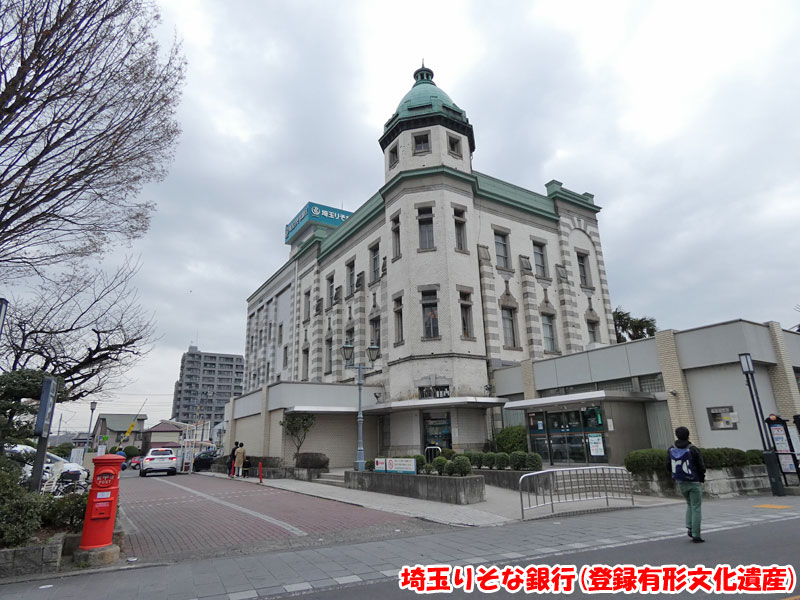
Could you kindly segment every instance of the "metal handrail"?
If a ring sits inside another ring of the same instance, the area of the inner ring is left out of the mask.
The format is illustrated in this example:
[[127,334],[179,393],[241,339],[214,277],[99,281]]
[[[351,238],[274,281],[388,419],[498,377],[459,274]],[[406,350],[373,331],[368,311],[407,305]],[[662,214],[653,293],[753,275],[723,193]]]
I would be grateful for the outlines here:
[[[551,513],[555,513],[555,504],[598,499],[605,499],[608,507],[610,498],[630,500],[634,506],[633,483],[631,475],[624,467],[599,466],[552,469],[522,475],[519,480],[520,502],[523,521],[525,517],[525,511],[535,509],[550,504]],[[525,504],[523,483],[526,479],[528,505]],[[536,503],[531,504],[532,493]]]

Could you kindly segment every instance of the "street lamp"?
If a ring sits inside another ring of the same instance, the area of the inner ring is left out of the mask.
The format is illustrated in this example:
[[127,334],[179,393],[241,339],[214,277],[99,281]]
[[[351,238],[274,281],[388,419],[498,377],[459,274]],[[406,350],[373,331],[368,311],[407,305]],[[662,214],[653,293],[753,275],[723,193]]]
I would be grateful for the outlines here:
[[97,406],[97,402],[93,400],[90,404],[90,416],[89,427],[87,435],[86,446],[86,450],[88,453],[90,445],[89,443],[91,435],[91,429],[92,425],[93,413]]
[[[358,473],[364,471],[365,460],[364,459],[363,436],[362,390],[363,384],[363,365],[360,363],[356,365],[351,363],[354,356],[354,346],[350,343],[346,343],[341,347],[341,352],[344,359],[346,368],[353,368],[357,369],[358,400],[358,414],[357,418],[358,430],[358,441],[355,465],[355,469]],[[367,349],[368,356],[370,363],[374,363],[380,352],[380,348],[371,342]]]
[[764,434],[765,420],[754,375],[755,371],[751,355],[747,353],[743,353],[738,355],[742,371],[745,376],[751,399],[762,444],[763,456],[771,486],[773,496],[784,496],[783,476],[777,456],[769,433]]

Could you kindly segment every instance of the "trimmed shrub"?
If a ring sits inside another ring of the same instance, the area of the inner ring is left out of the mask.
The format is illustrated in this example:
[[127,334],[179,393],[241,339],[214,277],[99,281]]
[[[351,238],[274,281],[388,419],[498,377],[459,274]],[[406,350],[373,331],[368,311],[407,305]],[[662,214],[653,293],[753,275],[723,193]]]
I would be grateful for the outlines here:
[[448,460],[452,460],[456,454],[456,451],[450,448],[443,448],[441,454],[441,456],[445,457]]
[[541,455],[535,452],[529,452],[526,454],[525,465],[525,469],[533,471],[541,471],[543,466],[543,461]]
[[42,526],[60,530],[76,532],[82,530],[89,494],[70,494],[59,498],[47,495],[42,497],[41,518]]
[[513,470],[524,470],[527,454],[528,453],[518,450],[514,451],[510,454],[510,468]]
[[741,467],[748,464],[746,452],[740,449],[723,447],[718,449],[721,452],[723,467]]
[[521,426],[512,426],[506,427],[499,432],[496,437],[497,450],[509,454],[515,451],[527,451],[527,441],[525,427]]
[[476,468],[480,468],[482,465],[484,456],[482,452],[473,452],[468,456],[470,460],[472,467]]
[[644,449],[630,452],[624,459],[624,465],[628,471],[634,474],[643,474],[656,473],[663,476],[670,475],[666,469],[667,451],[663,449]]
[[763,458],[763,450],[757,449],[746,450],[745,453],[748,466],[749,465],[760,465],[764,463]]
[[132,445],[128,446],[127,446],[123,449],[125,453],[127,458],[129,459],[133,457],[138,456],[141,454],[140,449]]
[[430,475],[434,470],[433,464],[429,463],[426,463],[422,466],[422,470],[424,474]]
[[455,471],[455,465],[454,461],[450,460],[447,460],[447,461],[444,468],[444,473],[449,476],[450,476],[454,475]]
[[370,472],[374,472],[375,468],[375,461],[373,460],[367,460],[365,463],[365,470]]
[[472,466],[470,461],[468,457],[463,455],[459,455],[453,459],[454,471],[457,475],[464,476],[469,475],[472,470]]
[[426,464],[426,460],[424,455],[420,454],[416,454],[411,458],[414,458],[416,462],[416,467],[417,473],[423,472],[422,471],[422,467]]
[[440,475],[444,474],[445,467],[448,461],[445,457],[440,455],[433,460],[432,465],[433,469]]
[[11,474],[3,472],[0,476],[0,548],[20,546],[25,544],[39,527],[41,522],[41,496],[28,492],[19,485],[18,479]]
[[494,467],[496,455],[494,452],[487,452],[483,454],[482,465],[490,469]]
[[329,462],[329,458],[323,453],[298,453],[296,456],[296,466],[300,468],[308,468],[323,469],[328,468]]
[[501,470],[505,469],[509,466],[510,460],[509,454],[505,452],[498,452],[495,456],[495,465],[494,463],[495,468]]
[[724,454],[719,448],[700,448],[700,451],[707,469],[716,469],[723,468],[724,464]]

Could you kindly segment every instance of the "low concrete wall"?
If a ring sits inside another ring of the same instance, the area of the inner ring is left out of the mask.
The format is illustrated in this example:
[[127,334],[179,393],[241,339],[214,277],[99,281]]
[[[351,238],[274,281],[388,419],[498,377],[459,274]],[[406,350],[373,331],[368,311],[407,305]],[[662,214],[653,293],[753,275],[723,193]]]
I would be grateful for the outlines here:
[[[704,497],[720,498],[767,493],[771,490],[765,465],[750,465],[742,467],[732,467],[720,469],[708,469],[706,473],[706,480],[703,486]],[[633,475],[634,491],[637,494],[667,497],[681,497],[677,486],[671,478],[654,474],[644,475]]]
[[60,533],[55,535],[45,544],[0,550],[0,578],[35,574],[56,572],[60,569],[64,533]]
[[[262,479],[295,479],[309,481],[319,477],[320,473],[325,473],[329,471],[328,469],[316,469],[289,467],[281,467],[277,468],[262,468]],[[212,464],[211,471],[217,473],[227,473],[224,465]],[[259,474],[257,465],[249,470],[247,478],[258,478]]]
[[484,478],[479,475],[472,475],[461,477],[457,477],[433,475],[424,475],[345,471],[345,484],[348,488],[441,502],[462,505],[478,503],[485,500],[485,487]]
[[536,471],[525,471],[505,469],[501,470],[489,469],[482,469],[473,469],[473,474],[483,476],[487,485],[518,491],[520,477],[526,474],[534,473]]

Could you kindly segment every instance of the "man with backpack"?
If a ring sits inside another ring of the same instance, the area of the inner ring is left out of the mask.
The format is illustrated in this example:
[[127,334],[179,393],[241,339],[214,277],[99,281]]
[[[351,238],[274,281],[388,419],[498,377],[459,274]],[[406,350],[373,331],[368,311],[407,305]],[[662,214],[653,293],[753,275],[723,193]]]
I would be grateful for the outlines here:
[[701,536],[701,520],[702,484],[705,480],[706,469],[700,450],[689,442],[689,429],[680,425],[675,431],[676,441],[667,453],[667,466],[680,491],[687,503],[685,522],[688,534],[694,543],[701,543],[705,541]]

